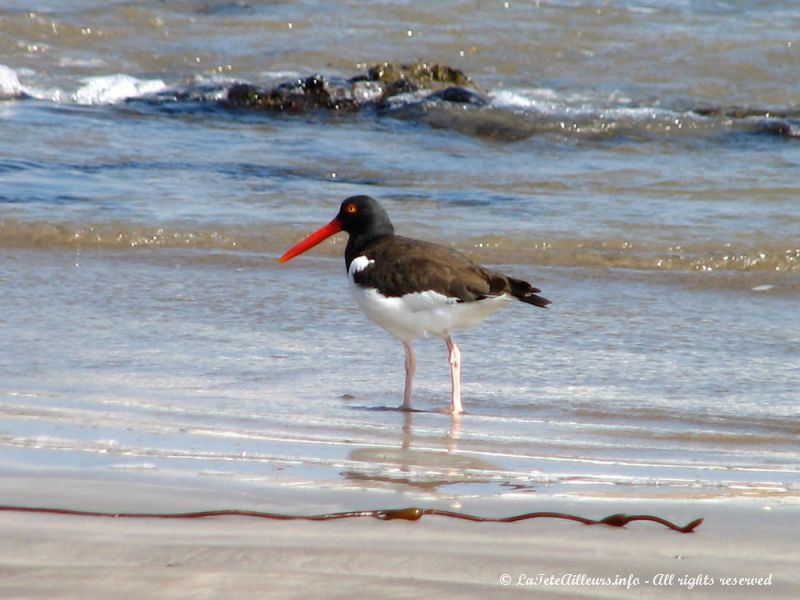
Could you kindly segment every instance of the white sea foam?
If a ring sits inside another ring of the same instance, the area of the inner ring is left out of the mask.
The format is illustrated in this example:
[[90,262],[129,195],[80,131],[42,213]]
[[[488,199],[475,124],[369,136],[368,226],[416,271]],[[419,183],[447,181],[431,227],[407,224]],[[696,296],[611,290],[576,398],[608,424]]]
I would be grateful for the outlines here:
[[91,77],[82,80],[83,84],[76,92],[69,94],[59,88],[40,88],[23,84],[18,77],[23,71],[13,69],[5,65],[0,64],[0,98],[11,98],[25,95],[35,98],[55,102],[72,101],[78,104],[88,105],[97,104],[113,104],[131,98],[143,96],[161,91],[168,86],[161,80],[142,80],[125,74]]
[[536,101],[517,92],[508,90],[494,91],[489,94],[492,105],[498,108],[519,108],[528,109],[536,105]]
[[686,116],[671,110],[655,106],[630,106],[632,100],[624,95],[594,96],[576,93],[564,94],[549,88],[529,88],[531,89],[501,90],[490,93],[492,107],[512,110],[537,113],[568,118],[579,118],[600,119],[604,121],[631,120],[643,122],[651,120],[667,120]]
[[61,102],[63,94],[59,89],[42,89],[26,85],[19,81],[19,76],[30,76],[35,73],[27,69],[21,69],[15,70],[5,65],[0,65],[0,98],[13,98],[23,96],[29,96],[34,98],[56,102]]
[[514,90],[503,90],[490,92],[491,105],[496,108],[526,112],[533,112],[546,115],[582,116],[592,116],[597,114],[607,102],[607,99],[600,98],[574,93],[566,95],[549,88],[525,88]]
[[554,90],[547,88],[536,88],[527,90],[502,90],[489,93],[493,107],[504,108],[541,109],[543,105],[548,105],[556,102],[560,103],[563,102],[558,93]]
[[0,64],[0,98],[15,97],[24,93],[24,88],[20,82],[17,73],[12,69],[4,65]]
[[418,103],[426,99],[429,94],[427,91],[417,91],[413,92],[409,92],[391,96],[386,99],[386,105],[391,109],[399,108],[406,105]]
[[77,103],[85,105],[100,104],[114,104],[130,98],[134,98],[156,93],[165,89],[167,85],[161,80],[143,80],[124,74],[116,74],[112,75],[92,77],[83,79],[84,85],[72,95],[72,100]]

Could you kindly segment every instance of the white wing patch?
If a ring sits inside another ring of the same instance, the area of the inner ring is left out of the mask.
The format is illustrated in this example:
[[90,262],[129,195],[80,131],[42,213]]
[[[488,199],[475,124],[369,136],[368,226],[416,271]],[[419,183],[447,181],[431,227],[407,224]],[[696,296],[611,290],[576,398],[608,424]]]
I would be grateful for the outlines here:
[[375,261],[363,255],[355,258],[351,261],[348,271],[348,276],[352,283],[354,274],[366,269],[370,265],[375,263]]

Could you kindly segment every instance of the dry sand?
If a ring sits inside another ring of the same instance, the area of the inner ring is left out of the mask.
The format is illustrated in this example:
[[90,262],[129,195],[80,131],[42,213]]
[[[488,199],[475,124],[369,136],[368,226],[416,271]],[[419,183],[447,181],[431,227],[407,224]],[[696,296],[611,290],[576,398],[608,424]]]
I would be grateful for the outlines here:
[[[623,529],[546,520],[506,524],[469,523],[430,515],[416,522],[355,519],[330,522],[279,522],[240,517],[218,517],[194,521],[114,519],[0,512],[0,598],[482,598],[545,592],[546,597],[571,598],[677,597],[706,598],[800,597],[800,507],[772,499],[623,501],[531,498],[488,501],[464,507],[465,512],[507,515],[539,510],[559,510],[598,519],[617,512],[658,514],[682,525],[701,515],[707,520],[692,534],[679,534],[652,523],[636,522]],[[0,491],[10,502],[104,510],[195,510],[199,508],[238,508],[308,514],[350,508],[403,506],[395,496],[352,492],[350,497],[317,490],[272,490],[261,503],[251,497],[220,494],[214,502],[195,491],[104,482],[2,478]],[[762,578],[762,585],[723,586],[723,578]],[[33,501],[45,483],[52,492],[50,501]],[[624,582],[617,585],[603,584],[590,578]]]

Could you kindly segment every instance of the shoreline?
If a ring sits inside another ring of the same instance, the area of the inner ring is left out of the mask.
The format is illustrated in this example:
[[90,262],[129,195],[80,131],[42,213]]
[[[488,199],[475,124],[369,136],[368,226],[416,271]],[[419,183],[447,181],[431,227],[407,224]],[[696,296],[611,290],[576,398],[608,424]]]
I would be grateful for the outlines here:
[[[235,516],[185,520],[102,518],[0,512],[0,529],[5,543],[0,547],[0,596],[12,598],[77,598],[112,589],[120,596],[160,598],[270,598],[359,596],[382,598],[406,598],[429,594],[446,597],[480,597],[528,593],[538,589],[562,598],[617,598],[631,594],[679,596],[689,590],[693,598],[710,598],[722,595],[790,597],[800,591],[799,552],[795,540],[800,505],[763,498],[728,500],[606,500],[531,495],[524,499],[465,499],[462,511],[497,516],[552,509],[598,519],[618,512],[655,514],[682,524],[702,516],[706,520],[691,534],[679,534],[655,523],[635,522],[623,528],[540,519],[511,523],[474,523],[428,515],[415,522],[358,518],[328,522],[270,521]],[[28,505],[70,505],[84,509],[186,511],[208,506],[310,514],[338,508],[389,508],[409,505],[409,497],[399,504],[397,495],[278,488],[255,495],[219,489],[203,493],[188,488],[44,478],[25,488],[25,477],[0,479],[4,499],[28,500]],[[45,482],[58,491],[58,498],[44,502],[40,493]]]

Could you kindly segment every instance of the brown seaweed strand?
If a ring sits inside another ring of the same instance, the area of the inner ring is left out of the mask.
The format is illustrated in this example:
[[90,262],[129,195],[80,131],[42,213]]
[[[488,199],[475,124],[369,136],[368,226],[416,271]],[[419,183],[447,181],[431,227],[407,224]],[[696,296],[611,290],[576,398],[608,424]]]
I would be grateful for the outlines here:
[[691,533],[703,522],[703,518],[696,519],[684,526],[680,526],[659,516],[614,514],[598,520],[561,512],[535,512],[503,517],[484,517],[460,512],[430,508],[409,507],[400,509],[383,509],[327,513],[312,515],[295,515],[236,509],[215,510],[175,513],[144,513],[80,510],[50,507],[40,507],[0,505],[0,512],[18,512],[106,518],[135,519],[193,519],[234,516],[278,520],[291,520],[324,521],[351,518],[370,517],[382,520],[402,520],[417,521],[425,515],[439,516],[477,522],[512,523],[539,518],[567,520],[587,525],[606,525],[614,527],[624,527],[629,523],[635,521],[648,521],[655,522],[679,533]]

